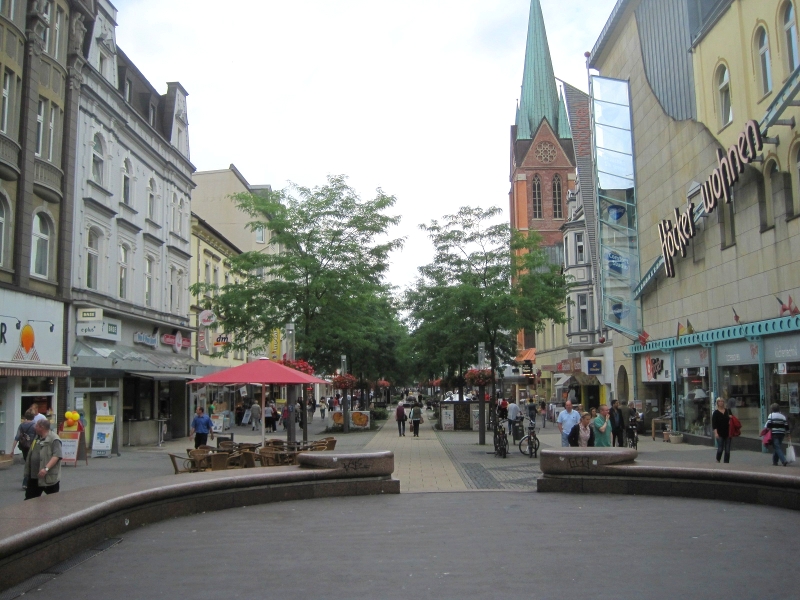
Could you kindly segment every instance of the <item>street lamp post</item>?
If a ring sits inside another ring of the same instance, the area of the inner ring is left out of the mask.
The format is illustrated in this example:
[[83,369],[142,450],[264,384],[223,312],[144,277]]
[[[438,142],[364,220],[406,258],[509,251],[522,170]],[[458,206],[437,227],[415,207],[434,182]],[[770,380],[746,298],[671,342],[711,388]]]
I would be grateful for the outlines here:
[[[480,384],[479,389],[479,445],[485,445],[486,441],[485,429],[486,425],[485,420],[485,384]],[[485,367],[485,343],[481,341],[478,345],[478,368],[482,371]]]
[[[347,390],[343,389],[342,392],[343,420],[343,433],[349,433],[349,416],[350,408],[349,404],[350,402],[347,396]],[[344,375],[347,373],[347,359],[346,355],[341,355],[341,374]]]
[[[297,395],[296,385],[287,385],[287,403],[289,422],[287,425],[287,441],[291,443],[296,441],[295,415]],[[286,356],[288,360],[294,360],[295,356],[295,327],[294,323],[287,323],[285,326],[287,346],[286,347]]]

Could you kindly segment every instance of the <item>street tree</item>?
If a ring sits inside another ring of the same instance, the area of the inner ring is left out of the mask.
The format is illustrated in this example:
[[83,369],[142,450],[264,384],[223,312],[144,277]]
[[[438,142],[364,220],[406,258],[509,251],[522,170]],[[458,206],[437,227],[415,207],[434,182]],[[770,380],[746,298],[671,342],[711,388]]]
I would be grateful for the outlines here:
[[331,373],[340,365],[341,340],[356,338],[370,332],[373,305],[366,300],[371,294],[384,294],[383,278],[388,268],[390,253],[402,246],[402,239],[390,239],[387,229],[399,223],[399,217],[387,214],[397,200],[379,189],[372,200],[362,200],[343,176],[329,176],[325,185],[312,188],[293,184],[282,190],[234,195],[239,208],[253,219],[248,223],[251,230],[264,229],[266,242],[264,250],[248,252],[231,258],[231,282],[220,287],[205,283],[195,284],[191,293],[199,294],[202,303],[216,312],[226,333],[231,334],[233,347],[257,352],[265,350],[274,329],[281,329],[287,322],[295,322],[297,354],[312,363],[321,372]]
[[458,369],[460,376],[469,364],[475,362],[478,342],[485,341],[493,375],[499,365],[516,356],[516,335],[519,330],[542,331],[546,321],[565,322],[563,311],[568,285],[560,265],[552,264],[540,245],[541,239],[535,232],[512,231],[508,223],[497,220],[502,213],[501,209],[464,206],[456,213],[420,226],[429,236],[435,248],[433,261],[419,269],[420,276],[415,286],[406,293],[406,300],[413,326],[412,336],[442,365]]

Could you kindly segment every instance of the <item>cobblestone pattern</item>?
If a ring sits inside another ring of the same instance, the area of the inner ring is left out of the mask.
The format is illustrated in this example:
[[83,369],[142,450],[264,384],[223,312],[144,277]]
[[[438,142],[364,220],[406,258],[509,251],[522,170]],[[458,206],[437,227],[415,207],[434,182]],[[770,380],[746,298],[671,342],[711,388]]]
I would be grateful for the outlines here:
[[436,435],[467,487],[471,489],[530,490],[536,489],[536,481],[541,475],[538,458],[531,458],[521,454],[516,445],[510,445],[507,458],[501,459],[494,456],[491,435],[487,434],[487,445],[481,447],[477,442],[477,432],[448,432],[436,431]]

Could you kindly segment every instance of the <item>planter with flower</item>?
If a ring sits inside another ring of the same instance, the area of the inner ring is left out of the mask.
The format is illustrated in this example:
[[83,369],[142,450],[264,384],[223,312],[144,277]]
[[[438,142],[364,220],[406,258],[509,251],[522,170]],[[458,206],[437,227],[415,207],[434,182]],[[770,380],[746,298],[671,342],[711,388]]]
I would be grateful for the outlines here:
[[492,373],[491,369],[470,369],[465,373],[464,377],[467,383],[473,387],[488,386],[492,383]]

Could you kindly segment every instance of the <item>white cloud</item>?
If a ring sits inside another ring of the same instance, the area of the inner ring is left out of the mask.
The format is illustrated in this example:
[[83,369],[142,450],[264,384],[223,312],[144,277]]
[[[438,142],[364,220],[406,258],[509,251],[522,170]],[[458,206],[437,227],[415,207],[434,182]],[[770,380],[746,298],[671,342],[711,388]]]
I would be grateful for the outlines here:
[[[189,92],[190,141],[193,162],[201,171],[236,164],[251,183],[283,187],[289,179],[305,185],[321,184],[327,174],[345,174],[364,198],[380,187],[397,198],[396,212],[404,217],[396,235],[407,236],[406,249],[394,256],[389,282],[403,287],[416,276],[416,267],[430,261],[431,249],[418,224],[451,212],[466,204],[508,207],[509,132],[522,78],[529,0],[299,0],[287,1],[265,0],[114,0],[119,12],[117,42],[156,88],[165,91],[165,82],[179,80]],[[592,48],[615,0],[542,0],[555,75],[585,90],[587,86],[583,52]]]

